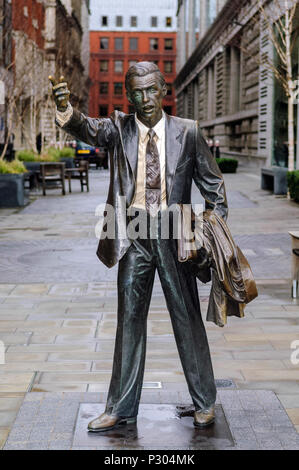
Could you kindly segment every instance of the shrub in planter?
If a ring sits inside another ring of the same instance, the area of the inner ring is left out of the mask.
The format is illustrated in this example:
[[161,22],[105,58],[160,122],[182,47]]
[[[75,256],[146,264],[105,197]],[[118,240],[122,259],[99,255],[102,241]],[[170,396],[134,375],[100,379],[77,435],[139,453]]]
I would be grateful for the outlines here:
[[231,158],[216,158],[216,161],[222,173],[235,173],[237,169],[238,165],[238,160]]
[[60,159],[60,150],[53,147],[48,147],[50,148],[45,149],[43,153],[39,156],[39,161],[48,162],[58,162]]
[[75,157],[75,149],[70,147],[64,147],[59,151],[60,153],[60,158],[71,158]]
[[18,160],[26,162],[54,162],[59,161],[60,157],[59,150],[52,148],[50,148],[45,150],[42,154],[35,153],[34,151],[25,149],[26,150],[21,150],[17,152],[16,157]]
[[20,161],[30,162],[35,161],[37,160],[38,156],[39,155],[32,151],[34,150],[28,150],[24,149],[26,150],[21,150],[16,153],[16,158]]
[[22,174],[26,172],[27,170],[23,163],[23,162],[20,161],[16,159],[10,162],[9,162],[2,160],[0,160],[0,174]]
[[287,182],[290,194],[290,197],[293,199],[297,202],[299,202],[299,170],[294,170],[296,171],[291,171],[287,173]]

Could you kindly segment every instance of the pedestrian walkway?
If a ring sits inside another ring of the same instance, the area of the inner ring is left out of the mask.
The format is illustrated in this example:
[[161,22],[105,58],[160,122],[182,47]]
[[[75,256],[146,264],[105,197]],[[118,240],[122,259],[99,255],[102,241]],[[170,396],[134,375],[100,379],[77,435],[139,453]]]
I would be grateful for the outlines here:
[[[23,210],[0,210],[0,340],[6,345],[5,364],[0,365],[0,444],[4,445],[12,428],[6,448],[45,448],[71,448],[73,444],[75,419],[80,403],[104,403],[111,372],[116,322],[116,283],[117,267],[108,270],[95,256],[97,242],[94,232],[96,222],[95,207],[104,202],[108,189],[108,172],[91,172],[91,193],[81,193],[74,183],[74,193],[63,197],[54,191],[46,197],[39,197]],[[229,434],[221,448],[232,447],[228,442],[232,439],[234,448],[294,448],[298,445],[299,417],[299,364],[291,363],[292,342],[299,339],[299,302],[290,298],[290,247],[289,230],[298,230],[299,206],[285,198],[277,197],[259,189],[259,176],[247,170],[242,170],[235,175],[225,175],[230,210],[228,222],[234,236],[251,263],[259,287],[259,297],[246,308],[245,319],[229,318],[227,327],[220,328],[211,323],[206,324],[218,388],[218,406],[223,410],[229,426]],[[189,405],[190,401],[173,337],[171,325],[159,282],[156,277],[148,324],[148,345],[142,402],[146,404]],[[53,422],[44,433],[48,436],[37,440],[37,431],[47,413],[57,417],[56,408],[62,404],[69,410],[65,424]],[[200,284],[199,289],[203,318],[206,312],[210,286]],[[196,439],[201,448],[219,448],[219,442]],[[51,413],[43,410],[44,403],[52,402]],[[282,440],[278,428],[289,436],[288,442]],[[152,444],[138,442],[136,447],[148,447]],[[277,410],[272,421],[269,410]],[[193,201],[200,202],[196,189]],[[126,437],[118,444],[128,446]],[[243,403],[233,411],[236,402]]]

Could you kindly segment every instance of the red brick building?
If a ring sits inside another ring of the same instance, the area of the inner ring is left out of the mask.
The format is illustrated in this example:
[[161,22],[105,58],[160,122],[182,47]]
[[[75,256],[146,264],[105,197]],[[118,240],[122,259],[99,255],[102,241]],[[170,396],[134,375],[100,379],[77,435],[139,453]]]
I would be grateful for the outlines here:
[[175,98],[173,83],[176,73],[176,33],[172,31],[166,32],[151,31],[147,32],[137,31],[133,32],[123,31],[90,31],[90,78],[92,82],[89,98],[89,115],[93,117],[102,117],[110,115],[116,109],[129,113],[134,111],[127,99],[125,89],[125,74],[131,64],[140,61],[152,61],[157,64],[164,76],[168,87],[168,93],[164,100],[164,110],[169,114],[175,115],[176,111]]

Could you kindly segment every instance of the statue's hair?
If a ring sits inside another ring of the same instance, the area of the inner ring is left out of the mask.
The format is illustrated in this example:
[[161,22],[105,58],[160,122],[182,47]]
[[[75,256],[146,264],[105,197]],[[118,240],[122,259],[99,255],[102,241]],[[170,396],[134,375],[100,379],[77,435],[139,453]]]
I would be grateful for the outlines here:
[[140,77],[145,76],[152,73],[157,73],[160,83],[162,87],[166,85],[166,83],[163,75],[158,67],[154,62],[142,61],[143,62],[138,62],[130,67],[127,72],[126,74],[125,81],[125,87],[128,92],[130,91],[130,81],[134,76],[138,76]]

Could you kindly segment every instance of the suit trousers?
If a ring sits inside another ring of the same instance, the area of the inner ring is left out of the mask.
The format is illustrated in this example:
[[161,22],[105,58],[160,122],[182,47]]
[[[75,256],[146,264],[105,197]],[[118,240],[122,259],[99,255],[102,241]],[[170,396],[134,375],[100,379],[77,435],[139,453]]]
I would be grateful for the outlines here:
[[[147,326],[147,320],[156,269],[159,276],[169,313],[180,358],[192,400],[196,410],[204,409],[215,403],[216,397],[216,390],[208,342],[204,325],[201,316],[196,277],[192,274],[188,263],[182,263],[178,261],[177,240],[173,238],[171,230],[169,239],[161,238],[161,212],[156,217],[155,237],[136,238],[132,243],[125,254],[119,262],[118,271],[118,318],[112,374],[105,412],[122,417],[136,417],[138,410],[143,380],[146,350]],[[153,218],[147,214],[147,225],[148,231]]]

